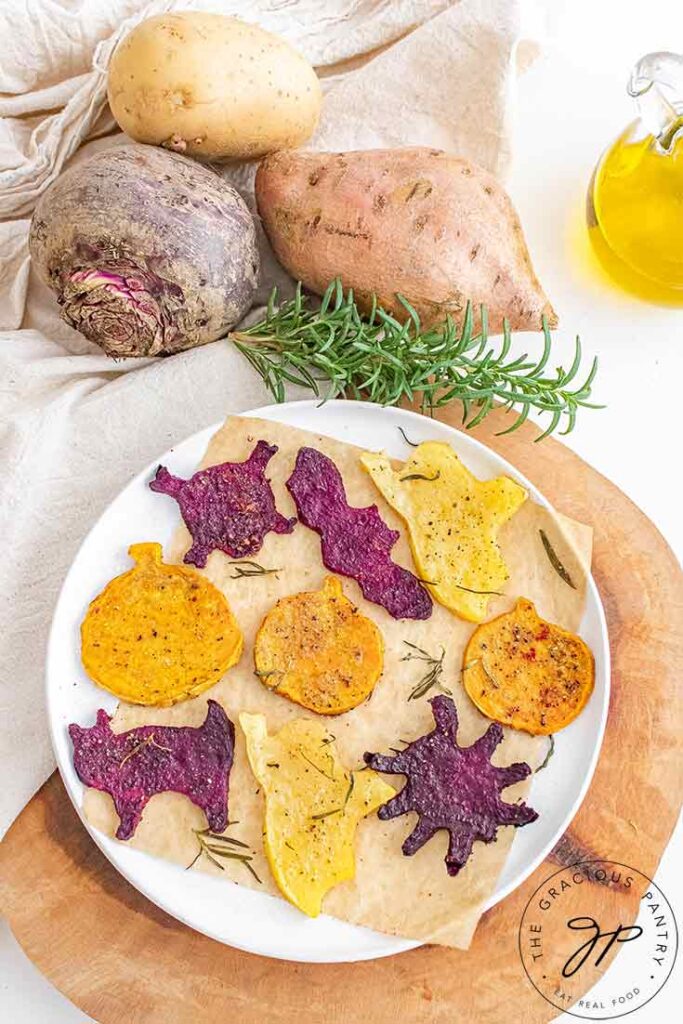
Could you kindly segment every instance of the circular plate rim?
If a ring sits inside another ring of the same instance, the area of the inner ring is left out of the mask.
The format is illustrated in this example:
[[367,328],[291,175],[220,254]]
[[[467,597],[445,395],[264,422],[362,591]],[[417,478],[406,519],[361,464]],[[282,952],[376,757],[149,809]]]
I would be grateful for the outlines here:
[[[160,461],[182,446],[196,444],[199,438],[212,436],[223,424],[218,422],[195,432],[171,447],[137,473],[115,496],[88,531],[75,554],[56,601],[47,645],[45,679],[46,703],[50,737],[62,781],[73,805],[89,835],[118,872],[150,901],[184,924],[220,942],[246,952],[276,959],[321,963],[356,962],[386,957],[413,949],[423,944],[418,940],[405,939],[335,920],[335,924],[355,932],[377,937],[378,943],[355,956],[330,956],[321,949],[319,953],[299,958],[290,951],[264,952],[231,937],[229,941],[217,931],[190,919],[187,914],[159,899],[151,886],[141,881],[130,867],[121,863],[121,844],[102,834],[86,820],[81,805],[83,786],[75,776],[72,765],[64,765],[58,728],[53,703],[53,689],[50,683],[50,667],[53,660],[61,605],[73,568],[109,509],[141,480],[149,478]],[[589,572],[587,587],[596,608],[601,645],[599,653],[594,651],[596,663],[604,666],[603,689],[597,740],[578,795],[566,814],[562,825],[519,875],[508,884],[494,891],[481,912],[489,910],[521,885],[543,861],[572,821],[585,797],[593,777],[603,743],[610,697],[610,653],[606,616],[594,577]],[[315,399],[267,405],[233,414],[240,417],[272,419],[279,422],[289,422],[281,417],[294,407],[312,409],[359,406],[366,412],[398,415],[418,423],[433,422],[456,439],[498,461],[545,507],[552,509],[552,505],[532,482],[506,459],[472,435],[465,434],[438,420],[433,421],[412,410],[349,400],[331,400],[323,405]],[[264,899],[277,899],[237,885],[236,890]],[[147,856],[139,851],[125,850],[125,855]],[[334,920],[323,914],[317,920]],[[156,862],[168,867],[178,867],[165,862]],[[193,878],[211,878],[204,874]],[[322,425],[319,433],[326,434]]]

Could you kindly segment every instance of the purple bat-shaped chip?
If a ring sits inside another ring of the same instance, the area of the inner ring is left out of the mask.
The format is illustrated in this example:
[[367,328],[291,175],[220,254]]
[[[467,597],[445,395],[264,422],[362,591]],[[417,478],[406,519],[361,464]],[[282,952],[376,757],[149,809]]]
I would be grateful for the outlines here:
[[155,478],[148,484],[153,491],[167,494],[177,501],[184,521],[192,537],[192,545],[184,557],[184,562],[203,568],[211,551],[220,550],[237,559],[254,555],[261,549],[265,535],[270,531],[281,534],[292,532],[297,519],[287,519],[277,511],[271,486],[265,475],[266,466],[278,449],[260,439],[247,460],[242,463],[227,462],[198,471],[188,480],[176,477],[163,466],[158,467]]
[[182,793],[205,812],[210,829],[218,834],[224,831],[228,820],[228,780],[234,757],[234,726],[220,705],[209,699],[206,719],[200,728],[184,727],[144,726],[119,734],[112,733],[109,714],[99,709],[94,727],[86,728],[71,723],[69,730],[74,749],[74,768],[85,785],[111,794],[120,821],[116,836],[120,840],[130,839],[141,819],[144,808],[153,795],[168,791]]
[[501,726],[493,723],[471,747],[460,747],[457,742],[458,715],[453,699],[438,695],[430,701],[437,728],[413,742],[394,756],[365,753],[365,763],[376,771],[406,775],[406,787],[379,809],[378,816],[384,821],[412,811],[420,816],[417,825],[403,843],[402,850],[406,856],[414,855],[440,828],[449,832],[450,840],[445,862],[449,875],[457,875],[468,859],[475,839],[489,844],[496,839],[498,826],[504,825],[522,826],[535,821],[539,814],[523,803],[511,804],[502,801],[499,791],[527,777],[531,770],[528,764],[521,762],[504,767],[493,766],[489,760],[504,735]]
[[357,581],[365,598],[384,607],[394,619],[426,619],[432,614],[432,598],[413,574],[392,561],[390,553],[400,535],[384,523],[375,504],[364,508],[351,507],[348,503],[341,475],[331,459],[315,449],[302,446],[297,455],[295,468],[286,485],[296,504],[300,520],[320,535],[323,563],[329,569]]

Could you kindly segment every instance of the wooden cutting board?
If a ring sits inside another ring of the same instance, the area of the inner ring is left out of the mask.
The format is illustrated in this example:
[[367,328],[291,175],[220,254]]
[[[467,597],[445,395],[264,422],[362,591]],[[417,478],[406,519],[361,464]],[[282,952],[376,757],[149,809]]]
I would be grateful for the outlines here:
[[[678,683],[683,657],[683,582],[677,562],[656,528],[617,488],[554,439],[534,446],[535,428],[529,425],[508,437],[494,437],[505,421],[495,412],[477,431],[477,436],[529,477],[560,511],[595,526],[593,570],[608,616],[612,657],[612,699],[603,750],[590,790],[574,822],[546,862],[515,892],[483,917],[469,952],[426,947],[386,959],[351,965],[307,965],[269,960],[227,948],[187,928],[151,904],[118,875],[82,828],[56,772],[33,798],[7,834],[0,853],[0,899],[14,933],[33,963],[72,1001],[101,1024],[207,1024],[225,1020],[248,1024],[305,1021],[309,1024],[394,1024],[398,1014],[411,1024],[500,1024],[513,1018],[532,1024],[553,1019],[558,1012],[537,993],[525,976],[516,946],[521,914],[532,892],[559,866],[599,856],[626,863],[651,876],[670,837],[680,806],[683,781],[674,761],[683,723]],[[593,884],[595,904],[599,910],[602,888]],[[458,427],[454,410],[440,417]]]

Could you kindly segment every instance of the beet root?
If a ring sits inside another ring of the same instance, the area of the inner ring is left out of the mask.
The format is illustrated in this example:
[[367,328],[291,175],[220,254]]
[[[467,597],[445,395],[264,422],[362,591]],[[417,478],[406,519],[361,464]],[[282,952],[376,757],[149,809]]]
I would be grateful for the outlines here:
[[97,154],[61,175],[42,197],[33,215],[29,243],[31,256],[38,273],[55,294],[64,320],[113,357],[165,355],[213,341],[226,333],[249,309],[258,279],[259,261],[253,218],[236,190],[212,171],[180,155],[141,145],[129,145]]

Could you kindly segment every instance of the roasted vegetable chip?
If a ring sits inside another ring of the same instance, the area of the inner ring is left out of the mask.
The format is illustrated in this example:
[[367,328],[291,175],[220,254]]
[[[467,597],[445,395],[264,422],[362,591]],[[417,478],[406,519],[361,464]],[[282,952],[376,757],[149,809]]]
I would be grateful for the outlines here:
[[306,718],[289,721],[277,734],[268,735],[265,716],[258,714],[241,713],[240,721],[246,740],[249,762],[265,796],[265,850],[275,880],[283,895],[303,912],[313,917],[319,914],[324,896],[331,888],[355,876],[354,840],[358,822],[394,794],[394,790],[372,771],[348,771],[337,758],[333,739],[321,723]]
[[198,471],[188,481],[174,476],[163,466],[158,467],[155,478],[148,484],[153,491],[167,494],[176,500],[193,542],[184,558],[185,562],[201,568],[205,566],[209,553],[218,549],[238,560],[255,554],[261,549],[265,535],[270,531],[280,534],[292,533],[296,519],[287,519],[276,510],[273,492],[265,474],[266,466],[278,449],[260,440],[244,463],[227,462]]
[[570,724],[584,708],[594,688],[594,660],[591,650],[580,637],[540,618],[531,601],[520,597],[512,610],[481,625],[474,631],[464,653],[463,680],[467,692],[480,711],[489,718],[532,734],[551,734]]
[[81,626],[82,662],[92,681],[128,703],[156,706],[167,706],[202,692],[217,682],[225,672],[239,660],[243,642],[242,635],[225,597],[211,582],[193,570],[177,565],[167,565],[161,561],[161,545],[155,542],[132,545],[128,552],[136,564],[134,568],[112,580],[92,602]]
[[295,594],[281,599],[265,617],[256,636],[254,654],[256,675],[265,686],[310,710],[327,715],[341,714],[360,704],[370,695],[380,676],[383,664],[383,640],[379,629],[344,596],[340,580],[330,576],[324,582],[322,590]]
[[341,475],[332,460],[314,448],[302,447],[298,452],[294,471],[286,484],[294,499],[301,522],[321,535],[322,561],[328,569],[357,581],[365,598],[384,607],[394,619],[427,619],[432,613],[431,597],[414,575],[391,560],[390,553],[399,537],[398,532],[390,529],[382,519],[375,505],[364,508],[351,507],[348,503]]
[[411,812],[418,813],[418,823],[403,843],[402,852],[411,857],[442,828],[449,833],[449,844],[445,861],[448,875],[457,875],[467,861],[475,841],[489,843],[496,840],[498,827],[504,825],[522,826],[533,822],[539,815],[524,803],[508,804],[501,799],[500,791],[527,777],[532,769],[522,761],[502,768],[491,764],[490,758],[503,737],[502,727],[493,725],[470,747],[460,747],[457,742],[458,715],[453,699],[439,695],[430,700],[436,727],[433,731],[417,739],[393,756],[365,753],[366,764],[377,771],[405,775],[407,779],[405,787],[378,811],[379,817],[384,821]]
[[117,839],[127,840],[133,835],[149,799],[156,794],[169,791],[183,794],[205,812],[209,828],[216,833],[222,833],[228,824],[228,781],[234,754],[234,726],[219,703],[209,700],[206,719],[200,728],[184,727],[144,726],[117,734],[112,731],[109,716],[103,709],[97,712],[96,724],[87,729],[73,723],[68,728],[74,750],[74,765],[77,775],[85,785],[110,794],[120,821],[116,834]]
[[411,546],[420,577],[430,582],[430,591],[434,598],[464,619],[477,622],[485,617],[490,596],[500,591],[509,574],[497,543],[498,530],[522,505],[528,496],[526,490],[507,476],[481,482],[465,466],[447,442],[430,442],[420,444],[406,463],[397,470],[393,469],[388,457],[382,453],[363,453],[361,462],[386,500],[401,515],[408,525]]

